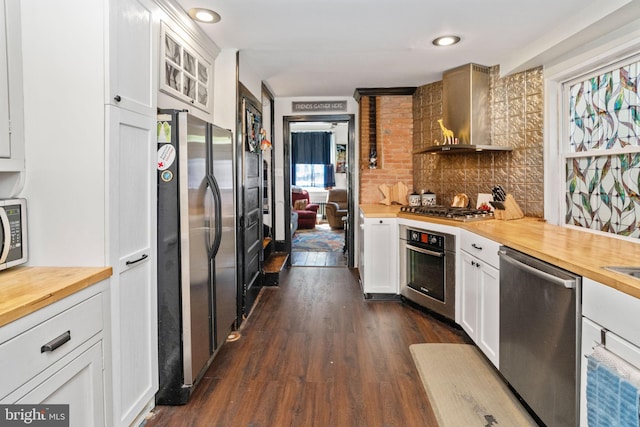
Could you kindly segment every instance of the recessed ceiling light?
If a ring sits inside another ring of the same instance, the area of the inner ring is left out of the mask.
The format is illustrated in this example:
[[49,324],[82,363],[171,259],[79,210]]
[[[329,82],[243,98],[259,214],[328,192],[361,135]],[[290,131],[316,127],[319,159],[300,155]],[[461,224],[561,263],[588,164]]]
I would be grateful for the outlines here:
[[219,14],[211,10],[202,8],[193,8],[188,11],[189,16],[193,19],[200,22],[207,23],[215,23],[221,20],[221,18]]
[[448,36],[442,36],[435,39],[434,39],[432,43],[437,46],[449,46],[457,43],[461,40],[459,36],[456,36],[450,35]]

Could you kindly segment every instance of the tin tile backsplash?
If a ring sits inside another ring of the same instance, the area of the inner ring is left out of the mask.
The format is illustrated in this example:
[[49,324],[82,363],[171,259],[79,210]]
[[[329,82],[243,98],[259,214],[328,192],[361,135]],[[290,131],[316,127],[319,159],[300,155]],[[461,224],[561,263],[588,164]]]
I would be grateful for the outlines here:
[[[490,102],[492,145],[513,147],[512,152],[487,152],[463,154],[418,154],[413,156],[415,191],[430,190],[436,193],[439,204],[449,205],[456,193],[466,193],[475,207],[477,193],[489,193],[493,185],[500,184],[513,195],[527,216],[542,217],[544,208],[543,203],[543,77],[541,67],[501,78],[497,67],[491,67]],[[442,116],[442,81],[419,87],[414,96],[414,150],[433,145],[434,140],[442,140],[441,131],[437,122]]]

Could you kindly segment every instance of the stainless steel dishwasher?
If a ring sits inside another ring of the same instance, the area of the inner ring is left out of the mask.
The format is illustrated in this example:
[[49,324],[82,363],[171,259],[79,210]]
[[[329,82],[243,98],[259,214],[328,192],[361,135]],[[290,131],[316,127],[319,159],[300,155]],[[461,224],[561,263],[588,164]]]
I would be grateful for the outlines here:
[[557,427],[562,426],[577,427],[579,404],[579,345],[581,277],[532,257],[503,246],[500,250],[500,363],[499,370],[506,380],[536,414],[545,425]]

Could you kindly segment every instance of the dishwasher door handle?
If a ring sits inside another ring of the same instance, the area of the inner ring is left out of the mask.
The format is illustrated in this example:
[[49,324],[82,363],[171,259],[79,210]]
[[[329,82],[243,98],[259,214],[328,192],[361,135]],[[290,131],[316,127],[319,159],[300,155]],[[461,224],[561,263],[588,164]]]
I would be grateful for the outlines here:
[[537,269],[526,264],[507,255],[506,251],[501,250],[497,252],[501,259],[524,270],[528,272],[552,283],[557,285],[562,286],[568,289],[575,289],[576,285],[575,279],[564,279],[545,272]]

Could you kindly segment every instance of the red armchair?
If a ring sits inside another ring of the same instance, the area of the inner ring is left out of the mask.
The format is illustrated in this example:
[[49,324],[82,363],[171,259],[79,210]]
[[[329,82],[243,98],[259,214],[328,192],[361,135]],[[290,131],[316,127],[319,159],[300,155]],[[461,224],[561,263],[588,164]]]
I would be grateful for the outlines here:
[[[291,198],[294,211],[298,213],[298,228],[303,229],[311,229],[315,228],[317,217],[317,212],[319,208],[319,204],[310,203],[310,198],[308,192],[305,190],[296,190],[291,192]],[[299,201],[297,205],[305,205],[304,209],[296,209],[296,202]],[[303,201],[306,201],[306,204]]]

